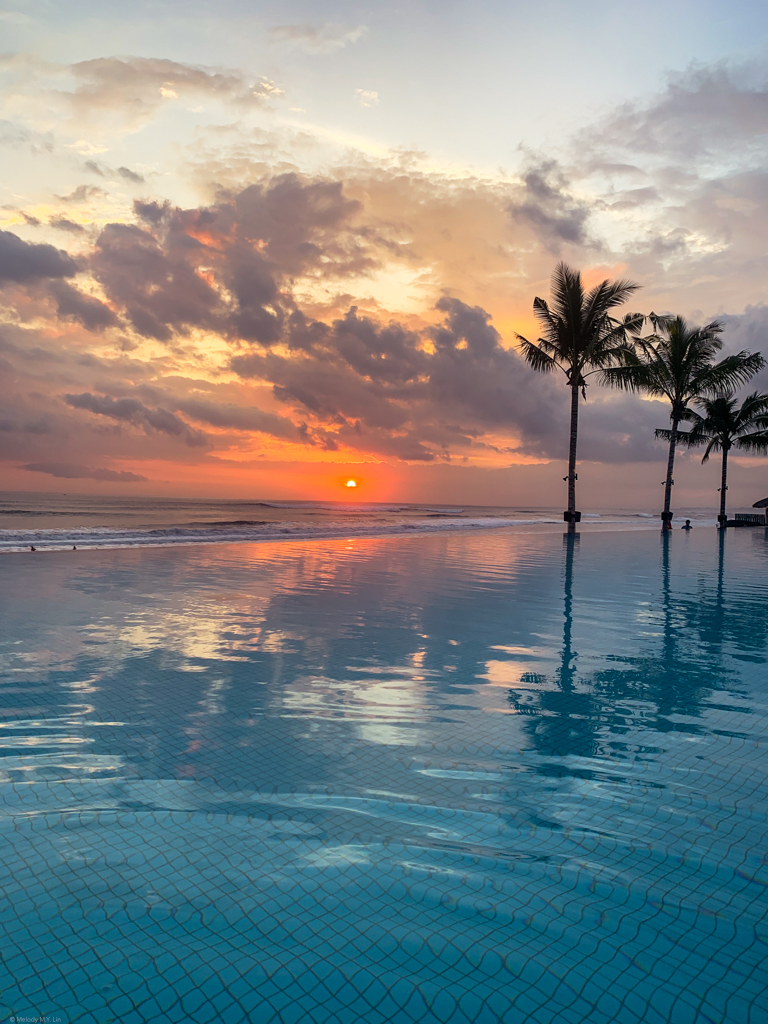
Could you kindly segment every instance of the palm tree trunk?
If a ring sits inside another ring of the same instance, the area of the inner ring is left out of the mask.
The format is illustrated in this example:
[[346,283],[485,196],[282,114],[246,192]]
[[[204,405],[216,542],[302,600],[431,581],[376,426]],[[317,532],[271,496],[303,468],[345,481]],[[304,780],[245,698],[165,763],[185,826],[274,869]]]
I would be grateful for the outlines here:
[[576,470],[577,441],[578,423],[578,385],[571,384],[571,409],[568,475],[567,479],[568,485],[568,533],[576,533],[576,481],[577,477]]
[[673,418],[670,436],[668,462],[665,483],[664,506],[664,510],[662,514],[662,530],[672,530],[670,507],[671,501],[671,491],[673,484],[673,475],[676,443],[679,420]]
[[720,527],[725,528],[726,518],[726,505],[727,483],[727,469],[728,447],[723,444],[722,457],[721,484],[720,493],[720,512],[718,520]]

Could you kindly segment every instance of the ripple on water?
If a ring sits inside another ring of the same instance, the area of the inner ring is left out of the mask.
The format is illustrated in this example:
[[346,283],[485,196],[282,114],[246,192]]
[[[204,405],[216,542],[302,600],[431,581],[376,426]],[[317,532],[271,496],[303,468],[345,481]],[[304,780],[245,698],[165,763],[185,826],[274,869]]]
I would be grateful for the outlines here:
[[7,1014],[56,1013],[79,1021],[239,1020],[576,1024],[765,1020],[765,993],[766,647],[766,553],[746,531],[725,541],[699,530],[682,545],[642,533],[589,536],[564,546],[558,537],[504,534],[304,543],[215,549],[122,551],[89,555],[75,564],[64,555],[7,562],[14,586],[2,591],[0,756],[0,874],[7,901],[0,918],[4,962],[0,1001]]

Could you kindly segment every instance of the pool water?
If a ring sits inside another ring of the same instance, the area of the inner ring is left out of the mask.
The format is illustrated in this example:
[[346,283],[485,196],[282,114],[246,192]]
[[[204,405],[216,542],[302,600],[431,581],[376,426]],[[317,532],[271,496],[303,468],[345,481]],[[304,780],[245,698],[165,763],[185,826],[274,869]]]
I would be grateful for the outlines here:
[[45,1016],[63,1022],[390,1022],[604,1024],[768,1021],[767,715],[768,538],[763,530],[698,530],[661,539],[657,532],[587,533],[570,542],[558,532],[494,531],[486,534],[7,555],[3,557],[0,764],[0,874],[0,1019]]

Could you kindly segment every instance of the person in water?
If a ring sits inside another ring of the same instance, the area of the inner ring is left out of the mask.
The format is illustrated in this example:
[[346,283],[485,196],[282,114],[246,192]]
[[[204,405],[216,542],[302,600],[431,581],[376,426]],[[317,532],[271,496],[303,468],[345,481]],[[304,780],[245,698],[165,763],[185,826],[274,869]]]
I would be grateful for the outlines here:
[[691,521],[687,518],[684,525],[680,528],[687,531],[692,529]]

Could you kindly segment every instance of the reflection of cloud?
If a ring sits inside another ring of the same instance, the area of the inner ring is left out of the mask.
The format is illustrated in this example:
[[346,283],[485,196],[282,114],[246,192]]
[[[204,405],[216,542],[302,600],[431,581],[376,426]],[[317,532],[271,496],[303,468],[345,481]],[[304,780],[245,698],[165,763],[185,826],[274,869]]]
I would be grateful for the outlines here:
[[370,743],[406,745],[416,743],[421,737],[421,730],[414,726],[427,719],[432,701],[427,692],[425,677],[435,674],[407,666],[380,666],[359,680],[316,677],[299,677],[282,691],[279,702],[281,715],[302,718],[337,720],[342,718],[355,728],[363,740]]

